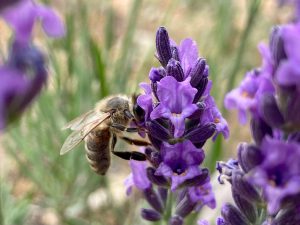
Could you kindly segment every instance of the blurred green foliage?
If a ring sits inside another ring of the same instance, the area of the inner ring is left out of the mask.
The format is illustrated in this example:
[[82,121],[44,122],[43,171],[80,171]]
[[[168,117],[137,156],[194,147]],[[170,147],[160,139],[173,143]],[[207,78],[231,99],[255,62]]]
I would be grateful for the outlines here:
[[[41,208],[53,208],[60,224],[80,225],[89,224],[142,224],[139,217],[138,204],[126,200],[119,204],[114,204],[111,179],[104,177],[100,177],[91,172],[85,159],[82,145],[66,156],[59,156],[61,146],[68,133],[61,131],[61,127],[68,121],[92,108],[95,102],[107,95],[120,92],[130,94],[138,90],[138,83],[147,79],[149,68],[159,65],[154,58],[155,44],[155,33],[158,26],[163,25],[167,27],[172,38],[177,42],[184,37],[190,36],[199,43],[199,52],[207,59],[211,72],[210,76],[213,81],[212,93],[221,108],[224,94],[233,88],[247,70],[259,64],[259,58],[255,46],[262,37],[266,40],[271,24],[276,22],[270,18],[258,24],[257,21],[266,18],[267,12],[261,13],[260,7],[267,8],[271,1],[264,1],[265,6],[258,0],[245,1],[231,0],[181,0],[164,2],[156,0],[147,1],[131,0],[129,7],[120,1],[70,1],[60,4],[55,4],[56,1],[44,1],[51,5],[57,6],[64,18],[67,29],[67,36],[61,41],[42,41],[50,61],[49,71],[51,75],[48,86],[19,123],[9,129],[5,138],[5,153],[16,162],[14,178],[2,173],[0,188],[0,225],[26,224],[32,212],[31,205],[37,205]],[[235,137],[235,142],[225,142],[219,137],[215,144],[208,146],[206,166],[214,170],[215,160],[220,160],[224,152],[231,152],[231,147],[241,140]],[[107,196],[107,202],[99,211],[95,212],[87,206],[87,197],[98,188],[104,189]],[[34,186],[30,193],[23,193],[23,198],[15,198],[12,192],[15,180],[24,177]],[[118,195],[124,195],[125,191]]]

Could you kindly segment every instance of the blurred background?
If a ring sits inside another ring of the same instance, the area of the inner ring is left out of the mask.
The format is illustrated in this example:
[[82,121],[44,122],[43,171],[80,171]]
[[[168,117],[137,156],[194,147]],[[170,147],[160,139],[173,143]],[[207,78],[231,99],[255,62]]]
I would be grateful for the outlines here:
[[[229,124],[232,134],[228,142],[219,137],[215,143],[207,143],[204,148],[207,155],[205,164],[214,172],[215,160],[226,160],[230,157],[234,157],[237,144],[242,141],[250,141],[248,126],[239,126],[236,113],[224,111],[222,103],[225,93],[237,85],[247,70],[257,67],[261,64],[261,58],[257,50],[257,45],[260,41],[267,42],[272,25],[289,22],[293,15],[293,9],[288,6],[279,8],[276,0],[167,0],[163,1],[157,0],[88,0],[49,0],[44,2],[57,10],[67,27],[67,35],[64,39],[53,41],[45,38],[39,26],[35,30],[35,42],[48,54],[50,79],[47,86],[37,100],[21,119],[10,127],[5,134],[0,135],[0,225],[7,225],[65,225],[123,225],[148,224],[141,220],[139,211],[144,202],[139,200],[139,193],[135,192],[128,198],[125,192],[124,181],[130,172],[128,163],[114,156],[111,168],[105,177],[98,176],[90,170],[85,157],[84,146],[80,145],[75,151],[63,156],[59,155],[60,147],[70,132],[60,130],[64,124],[75,117],[91,109],[98,100],[113,93],[124,93],[129,94],[141,92],[137,84],[148,79],[148,73],[151,67],[160,66],[155,57],[155,36],[157,28],[162,25],[166,27],[171,38],[178,43],[184,38],[190,37],[197,42],[200,55],[206,58],[210,68],[210,77],[213,81],[212,93]],[[1,54],[5,53],[11,33],[5,22],[0,21],[0,44]],[[122,150],[134,147],[121,143],[115,149]],[[215,188],[224,188],[217,184]]]

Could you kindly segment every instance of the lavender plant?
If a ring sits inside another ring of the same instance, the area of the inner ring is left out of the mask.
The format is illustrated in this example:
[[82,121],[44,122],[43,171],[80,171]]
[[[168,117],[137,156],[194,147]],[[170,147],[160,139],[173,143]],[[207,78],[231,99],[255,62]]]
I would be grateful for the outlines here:
[[141,214],[144,219],[150,221],[164,221],[172,225],[183,224],[186,217],[194,211],[199,211],[204,206],[215,207],[215,201],[210,182],[210,177],[208,169],[201,166],[205,156],[204,150],[202,148],[209,138],[214,138],[221,132],[226,139],[229,134],[227,123],[216,106],[213,98],[210,94],[212,83],[208,78],[209,74],[209,66],[204,58],[199,58],[196,43],[191,39],[185,39],[178,45],[169,38],[167,31],[164,27],[159,27],[156,36],[156,43],[157,57],[162,67],[151,69],[149,74],[150,84],[141,83],[140,87],[146,92],[137,98],[137,109],[140,126],[144,128],[151,142],[151,146],[144,149],[148,162],[131,161],[130,164],[132,172],[126,181],[127,193],[131,192],[132,186],[136,187],[143,193],[144,197],[151,207],[142,209]]
[[272,30],[269,45],[260,44],[259,49],[263,59],[262,66],[247,73],[240,86],[227,94],[225,98],[225,106],[229,109],[238,109],[240,122],[245,123],[247,119],[247,113],[250,112],[251,118],[251,131],[254,143],[241,143],[238,148],[238,159],[225,162],[218,162],[217,167],[220,173],[219,181],[223,184],[225,180],[230,183],[235,206],[228,203],[224,204],[221,212],[222,218],[218,219],[217,224],[240,225],[260,224],[267,225],[295,225],[300,224],[300,166],[299,162],[300,156],[300,146],[299,139],[300,123],[299,111],[300,107],[299,92],[299,72],[300,24],[296,22],[287,25],[275,26]]
[[51,37],[58,38],[64,35],[64,26],[58,17],[52,9],[36,3],[30,0],[22,0],[18,1],[11,1],[9,5],[7,1],[1,1],[0,8],[0,15],[12,29],[14,33],[12,41],[9,45],[9,53],[6,59],[3,60],[0,67],[0,131],[4,129],[10,123],[20,116],[22,112],[26,109],[31,102],[39,93],[47,80],[48,73],[44,55],[38,47],[33,44],[32,39],[32,32],[35,21],[41,20],[43,28],[46,34]]

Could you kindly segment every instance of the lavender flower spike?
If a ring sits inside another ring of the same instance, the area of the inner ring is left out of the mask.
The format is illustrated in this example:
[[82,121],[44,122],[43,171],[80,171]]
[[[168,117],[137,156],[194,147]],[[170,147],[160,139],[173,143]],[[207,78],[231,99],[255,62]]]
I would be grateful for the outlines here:
[[39,93],[47,80],[47,67],[44,54],[32,44],[31,35],[34,23],[37,19],[41,19],[44,30],[49,36],[56,37],[61,37],[64,33],[64,28],[62,23],[56,15],[51,9],[41,5],[36,4],[30,0],[21,0],[16,3],[16,1],[10,2],[15,4],[9,6],[2,10],[0,16],[4,18],[7,23],[14,29],[14,37],[10,48],[9,55],[0,66],[0,130],[3,130],[8,124],[16,119]]
[[[145,150],[145,154],[148,161],[148,166],[141,166],[127,182],[130,185],[134,184],[144,193],[144,197],[152,208],[151,210],[142,210],[142,217],[147,220],[159,220],[163,218],[171,225],[181,225],[190,213],[201,210],[204,205],[214,209],[216,203],[210,182],[208,169],[200,167],[205,157],[203,148],[208,139],[221,133],[225,138],[229,136],[228,124],[222,116],[210,94],[212,82],[208,80],[209,72],[209,66],[204,58],[199,57],[196,43],[191,39],[185,39],[178,45],[170,39],[165,28],[159,27],[156,36],[157,57],[162,66],[158,68],[152,68],[149,74],[150,84],[139,84],[145,92],[137,98],[138,107],[142,110],[143,119],[138,121],[138,125],[144,129],[151,143]],[[167,203],[171,201],[176,202],[174,214],[170,215],[170,207]],[[134,177],[145,177],[147,181],[138,179],[143,182],[134,182]],[[176,201],[171,200],[170,196],[176,197]],[[168,192],[173,192],[169,197]]]

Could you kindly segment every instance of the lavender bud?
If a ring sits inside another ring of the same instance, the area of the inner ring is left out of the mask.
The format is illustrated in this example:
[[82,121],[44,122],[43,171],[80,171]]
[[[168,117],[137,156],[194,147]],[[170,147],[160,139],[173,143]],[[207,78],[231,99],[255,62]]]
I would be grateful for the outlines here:
[[196,88],[198,91],[195,96],[193,102],[193,103],[197,103],[203,94],[206,88],[208,82],[208,78],[207,77],[203,77],[200,81],[198,85],[197,87],[196,85]]
[[184,187],[180,189],[179,190],[177,194],[176,201],[176,205],[178,205],[188,194],[188,188],[186,187]]
[[279,109],[275,98],[274,95],[270,94],[267,94],[263,95],[259,105],[259,111],[261,115],[268,125],[272,127],[280,128],[284,123],[284,119]]
[[193,143],[200,143],[205,141],[213,135],[216,129],[216,125],[213,123],[207,123],[205,124],[200,126],[194,129],[187,131],[187,132],[184,137],[187,139],[188,139]]
[[148,188],[144,190],[143,189],[144,196],[147,201],[152,207],[152,208],[161,213],[163,213],[164,209],[163,204],[162,206],[162,202],[160,198],[153,189],[154,188]]
[[[198,120],[200,123],[201,116],[202,118],[203,112],[204,112],[206,108],[206,104],[204,102],[200,101],[196,103],[196,104],[198,108],[189,118],[189,119],[194,120]],[[196,124],[194,124],[196,123],[190,124],[194,126],[187,125],[189,124],[186,124],[188,127],[186,127],[186,129],[190,129],[189,128],[189,126],[191,127],[195,127],[199,124],[197,122]]]
[[162,141],[159,140],[152,136],[153,135],[148,134],[148,137],[151,143],[155,149],[160,149],[160,144],[161,146]]
[[246,143],[241,143],[238,147],[238,160],[240,165],[244,171],[245,172],[247,173],[248,172],[256,166],[260,164],[262,162],[263,158],[262,152],[261,152],[259,148],[254,145],[249,145]]
[[193,210],[197,204],[196,202],[192,202],[186,195],[178,204],[175,209],[175,213],[183,218],[190,214]]
[[183,218],[177,215],[174,216],[173,215],[169,221],[169,225],[183,225]]
[[199,58],[196,63],[192,70],[191,71],[189,75],[191,77],[191,81],[190,82],[193,87],[197,87],[198,86],[200,82],[203,77],[203,73],[205,69],[206,64],[206,60],[202,58]]
[[169,40],[169,36],[167,30],[164,28],[166,27],[159,27],[159,28],[156,34],[156,46],[157,52],[160,62],[164,68],[167,65],[172,56],[172,54]]
[[203,73],[203,77],[208,77],[209,73],[209,65],[206,65]]
[[178,48],[175,46],[171,46],[172,58],[176,60],[176,61],[180,61],[179,57]]
[[232,205],[228,203],[224,204],[221,210],[221,214],[222,216],[229,224],[234,225],[249,225],[245,216],[241,214],[241,213],[237,208]]
[[163,176],[159,176],[155,175],[155,169],[151,167],[148,167],[147,170],[147,176],[150,181],[155,184],[159,186],[167,186],[169,183],[165,177]]
[[168,77],[169,76],[173,76],[176,80],[180,82],[184,80],[184,73],[179,61],[173,60],[175,59],[170,59],[168,63],[166,68],[167,72]]
[[158,122],[155,120],[151,120],[153,121],[146,122],[146,126],[148,130],[152,137],[153,137],[161,141],[166,141],[170,138],[170,134],[169,131]]
[[299,208],[295,207],[297,208],[290,208],[285,210],[278,215],[273,222],[272,225],[289,225],[289,224],[293,225],[300,224],[300,208],[298,207]]
[[167,198],[168,194],[168,189],[163,187],[158,187],[158,189],[159,195],[163,203],[164,207],[166,207]]
[[262,143],[261,142],[265,136],[266,135],[272,136],[272,128],[267,124],[260,118],[254,118],[254,116],[251,120],[251,130],[252,136],[255,142],[258,146]]
[[244,198],[248,200],[250,202],[258,202],[260,201],[260,197],[259,194],[255,188],[246,180],[245,179],[242,172],[237,170],[234,170],[232,176],[232,187],[235,191],[236,193],[240,195]]
[[166,77],[166,70],[165,72],[164,68],[152,68],[150,71],[149,75],[149,79],[153,82],[155,82],[153,83],[160,81],[165,75]]
[[244,198],[233,188],[232,189],[232,195],[236,205],[237,205],[240,210],[247,218],[251,223],[255,223],[255,222],[257,218],[257,211],[254,205],[250,202]]
[[287,58],[287,56],[284,49],[284,45],[281,33],[281,27],[279,26],[274,26],[272,29],[270,37],[270,46],[271,55],[275,65],[275,67],[279,66],[280,62],[281,61]]
[[207,179],[209,175],[209,170],[207,168],[203,168],[202,171],[203,172],[199,175],[194,177],[195,178],[189,179],[188,179],[184,182],[183,182],[182,186],[200,186],[207,182]]
[[157,221],[161,220],[161,216],[157,211],[150,209],[146,209],[142,208],[141,212],[141,216],[146,220],[151,221]]

